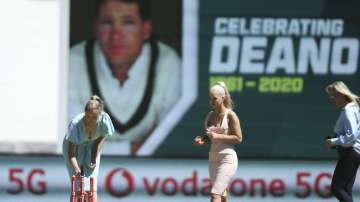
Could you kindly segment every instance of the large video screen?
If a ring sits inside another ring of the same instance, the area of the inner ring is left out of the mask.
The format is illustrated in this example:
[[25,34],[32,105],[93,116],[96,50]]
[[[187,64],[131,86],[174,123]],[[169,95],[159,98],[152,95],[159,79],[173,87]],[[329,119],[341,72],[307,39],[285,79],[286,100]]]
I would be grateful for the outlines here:
[[[359,3],[355,1],[351,4],[343,4],[339,1],[261,1],[229,0],[222,4],[215,0],[183,1],[153,1],[145,5],[150,12],[139,16],[140,10],[135,16],[131,12],[131,3],[121,8],[100,5],[100,9],[92,8],[96,15],[88,14],[89,18],[80,20],[79,11],[71,10],[71,33],[69,107],[69,119],[82,111],[86,100],[93,94],[99,94],[104,100],[106,110],[111,116],[117,132],[107,143],[104,148],[104,154],[167,157],[199,157],[207,155],[207,148],[198,148],[193,146],[193,140],[196,135],[204,134],[203,122],[209,110],[208,99],[208,87],[220,80],[228,85],[235,104],[234,110],[239,116],[244,138],[243,143],[236,147],[239,156],[246,157],[307,158],[326,158],[334,155],[323,147],[324,137],[333,135],[332,129],[339,112],[329,101],[325,92],[325,86],[337,80],[342,80],[356,93],[360,93],[359,69],[359,40],[360,24]],[[138,52],[126,63],[126,54],[132,51],[127,40],[131,29],[141,29],[141,45]],[[72,9],[78,9],[79,2],[72,2]],[[84,35],[84,26],[90,31]],[[113,47],[106,47],[111,42]],[[125,15],[120,9],[126,10]],[[138,17],[141,24],[137,24]]]

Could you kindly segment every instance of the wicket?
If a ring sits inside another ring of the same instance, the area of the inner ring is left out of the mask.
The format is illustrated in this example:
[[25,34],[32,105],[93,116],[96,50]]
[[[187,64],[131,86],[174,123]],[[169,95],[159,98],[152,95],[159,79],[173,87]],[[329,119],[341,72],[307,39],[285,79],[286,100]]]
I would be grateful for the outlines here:
[[[84,183],[84,177],[82,174],[79,178],[80,182],[80,190],[76,190],[76,180],[77,178],[74,174],[72,177],[72,187],[71,198],[71,202],[85,202],[85,198]],[[89,195],[89,202],[93,202],[94,200],[94,178],[92,177],[90,177],[90,191],[88,195]]]

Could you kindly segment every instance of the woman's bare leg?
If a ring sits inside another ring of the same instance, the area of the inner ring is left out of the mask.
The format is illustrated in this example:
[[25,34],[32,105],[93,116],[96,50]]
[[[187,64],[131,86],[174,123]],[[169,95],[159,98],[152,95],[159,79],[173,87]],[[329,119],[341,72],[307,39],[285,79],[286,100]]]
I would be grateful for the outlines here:
[[224,193],[221,197],[221,202],[227,202],[227,197],[228,193],[227,188],[224,192]]
[[221,196],[217,194],[211,194],[211,202],[221,202]]

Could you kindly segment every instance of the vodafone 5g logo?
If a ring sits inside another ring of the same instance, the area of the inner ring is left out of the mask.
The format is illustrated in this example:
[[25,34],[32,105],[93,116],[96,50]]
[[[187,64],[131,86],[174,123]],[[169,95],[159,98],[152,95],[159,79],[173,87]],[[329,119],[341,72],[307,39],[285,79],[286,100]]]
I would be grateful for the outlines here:
[[[125,169],[121,168],[118,168],[111,171],[106,178],[106,191],[115,197],[124,197],[130,194],[134,189],[134,181],[133,177],[130,172]],[[120,182],[120,186],[118,186],[116,182]],[[120,176],[120,181],[115,181],[115,179],[119,179]]]

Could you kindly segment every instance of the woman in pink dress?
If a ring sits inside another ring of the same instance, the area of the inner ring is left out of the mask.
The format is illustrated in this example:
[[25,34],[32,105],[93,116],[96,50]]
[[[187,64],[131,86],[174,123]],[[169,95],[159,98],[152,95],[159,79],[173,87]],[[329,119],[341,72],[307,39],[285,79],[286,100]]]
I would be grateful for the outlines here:
[[210,104],[213,110],[209,112],[205,120],[205,129],[206,135],[202,136],[196,136],[194,145],[200,146],[210,142],[211,146],[209,154],[209,173],[212,186],[211,191],[211,202],[227,202],[227,188],[231,179],[237,171],[238,161],[236,153],[233,146],[242,142],[242,134],[239,119],[233,110],[232,112],[232,101],[225,83],[221,82],[217,82],[214,86],[211,87],[209,97]]

